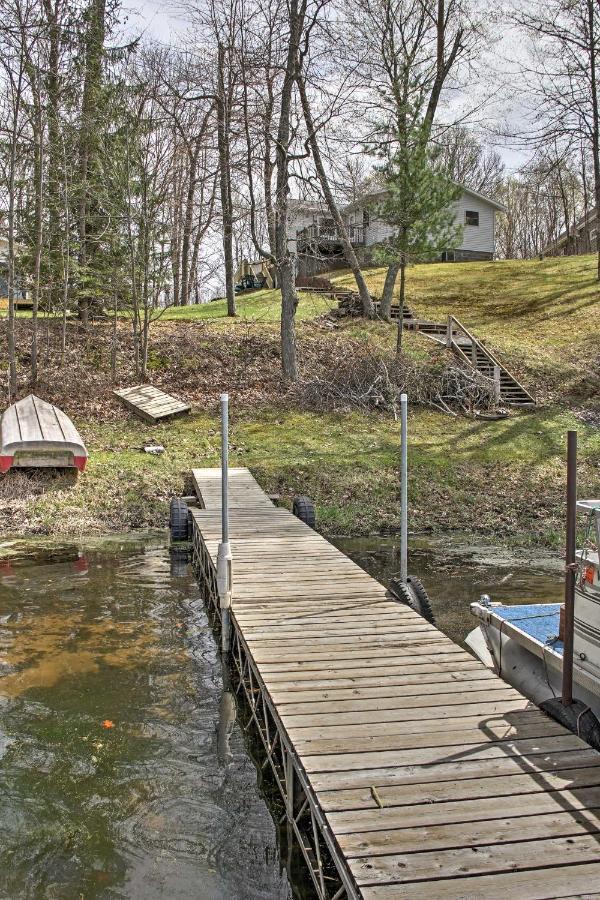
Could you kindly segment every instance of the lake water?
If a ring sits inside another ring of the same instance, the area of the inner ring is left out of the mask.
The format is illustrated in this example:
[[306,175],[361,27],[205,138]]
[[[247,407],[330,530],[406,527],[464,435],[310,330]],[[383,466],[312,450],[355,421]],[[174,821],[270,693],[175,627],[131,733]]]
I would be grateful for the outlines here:
[[0,896],[4,898],[167,898],[171,900],[291,897],[291,888],[279,861],[276,829],[258,787],[256,770],[246,751],[240,728],[219,729],[221,711],[231,705],[231,696],[223,696],[221,672],[213,638],[191,574],[180,563],[172,577],[170,556],[163,537],[147,544],[78,555],[75,549],[54,554],[62,561],[0,563]]
[[[74,544],[40,550],[38,557],[0,561],[0,898],[18,898],[126,898],[184,900],[216,900],[309,897],[311,893],[304,868],[294,865],[290,881],[282,864],[281,835],[273,823],[245,736],[232,718],[233,696],[225,691],[216,647],[187,562],[170,556],[164,535],[119,540],[81,552]],[[421,541],[413,539],[409,571],[424,580],[440,627],[459,642],[474,625],[467,608],[483,591],[504,602],[560,600],[562,589],[559,560],[533,555],[510,557],[488,547],[475,547],[467,540]],[[399,568],[398,543],[394,538],[336,540],[336,544],[385,585]]]

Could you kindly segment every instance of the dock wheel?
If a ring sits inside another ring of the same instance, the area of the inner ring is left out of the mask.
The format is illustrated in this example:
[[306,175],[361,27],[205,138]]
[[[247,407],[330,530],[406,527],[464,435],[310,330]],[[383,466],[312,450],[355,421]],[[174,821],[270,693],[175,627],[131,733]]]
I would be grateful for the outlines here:
[[180,498],[172,498],[170,505],[170,516],[169,523],[171,542],[179,542],[189,540],[189,513],[187,503]]
[[401,602],[407,605],[424,618],[431,624],[435,626],[435,618],[429,597],[420,579],[408,575],[406,584],[395,578],[390,582],[389,589],[393,596]]
[[294,498],[292,509],[293,514],[314,530],[316,521],[315,506],[312,500],[307,496],[302,495]]

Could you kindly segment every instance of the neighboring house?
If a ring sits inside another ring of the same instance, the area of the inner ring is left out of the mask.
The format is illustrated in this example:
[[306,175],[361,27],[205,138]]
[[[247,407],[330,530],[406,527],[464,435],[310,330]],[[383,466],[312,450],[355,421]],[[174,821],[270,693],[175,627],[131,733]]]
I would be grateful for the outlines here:
[[593,208],[576,223],[568,234],[566,230],[561,233],[557,239],[546,246],[543,252],[548,255],[579,255],[593,252],[597,250],[598,218],[597,209]]
[[[289,205],[290,212],[289,243],[291,249],[298,255],[298,275],[309,276],[334,268],[347,266],[338,231],[323,202],[292,200]],[[441,254],[440,261],[492,260],[495,255],[495,221],[497,212],[506,210],[503,205],[461,185],[461,195],[454,204],[456,224],[464,227],[460,246],[450,247]],[[361,262],[366,263],[373,262],[373,248],[394,234],[394,229],[376,215],[378,201],[384,198],[385,192],[380,190],[365,194],[362,198],[346,205],[340,209],[351,242]]]
[[[7,238],[0,237],[0,301],[7,301],[8,297],[8,247],[9,243]],[[18,304],[22,302],[28,305],[30,302],[28,292],[20,286],[17,279],[15,287],[15,299]]]
[[265,259],[251,261],[243,260],[239,265],[234,275],[235,287],[236,292],[247,290],[254,290],[264,288],[272,288],[276,286],[276,278],[273,269]]

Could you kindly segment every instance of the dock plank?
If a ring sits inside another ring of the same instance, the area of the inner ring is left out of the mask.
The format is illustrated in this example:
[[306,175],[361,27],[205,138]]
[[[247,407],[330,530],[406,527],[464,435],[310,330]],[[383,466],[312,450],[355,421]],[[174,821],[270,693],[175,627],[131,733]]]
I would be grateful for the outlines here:
[[[348,896],[377,900],[400,897],[455,898],[494,897],[505,889],[521,899],[593,894],[600,874],[600,754],[545,715],[445,635],[389,596],[386,590],[339,551],[285,510],[275,508],[247,469],[233,469],[230,478],[230,535],[233,557],[232,622],[328,827],[333,849],[340,854]],[[194,525],[214,566],[220,537],[220,470],[194,469],[193,480],[203,509],[192,511]]]

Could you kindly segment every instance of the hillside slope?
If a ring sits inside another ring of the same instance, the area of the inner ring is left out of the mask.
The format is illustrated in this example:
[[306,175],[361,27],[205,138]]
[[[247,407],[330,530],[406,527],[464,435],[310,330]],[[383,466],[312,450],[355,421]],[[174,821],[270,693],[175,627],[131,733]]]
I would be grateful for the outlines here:
[[[232,465],[248,465],[266,490],[279,494],[288,505],[295,494],[311,494],[317,502],[319,527],[327,534],[365,534],[398,527],[399,428],[392,416],[379,410],[332,412],[317,408],[306,392],[290,390],[281,377],[279,361],[278,292],[262,291],[240,298],[240,317],[228,320],[222,303],[182,309],[153,326],[149,357],[150,381],[192,403],[193,416],[151,428],[133,417],[112,397],[110,323],[95,323],[86,334],[70,323],[67,358],[62,357],[60,323],[49,320],[44,340],[43,371],[36,392],[61,406],[74,419],[90,451],[89,467],[79,481],[60,475],[15,472],[0,480],[0,526],[4,533],[88,533],[167,525],[169,496],[188,492],[190,467],[219,464],[218,397],[223,389],[231,392]],[[593,387],[598,378],[597,326],[600,298],[590,258],[535,262],[419,266],[409,272],[409,299],[422,317],[442,319],[450,311],[508,358],[530,387],[537,388],[544,402],[532,412],[514,412],[508,419],[494,422],[476,421],[412,405],[410,412],[410,525],[415,531],[456,529],[491,536],[504,543],[558,546],[562,540],[565,430],[576,427],[580,435],[579,496],[600,495],[600,392]],[[395,330],[388,323],[349,319],[336,323],[321,318],[330,305],[325,298],[301,295],[297,333],[302,380],[323,376],[362,342],[394,352]],[[423,364],[426,377],[436,377],[435,345],[420,335],[405,335],[408,357]],[[119,385],[133,383],[131,328],[123,321],[119,326]],[[20,318],[17,329],[19,347],[29,347],[31,323]],[[163,444],[166,452],[158,458],[142,452],[146,442]],[[367,274],[374,293],[381,287],[382,270],[370,269]],[[5,321],[0,320],[0,364],[6,369],[5,346]],[[21,394],[26,393],[27,354],[23,355]],[[0,402],[6,401],[5,384],[0,383]],[[348,284],[347,273],[335,277]]]
[[[537,389],[559,401],[562,393],[584,401],[592,399],[600,389],[600,348],[598,338],[600,327],[600,286],[596,278],[596,256],[589,256],[510,261],[420,265],[409,269],[407,280],[407,300],[418,318],[443,322],[450,313],[457,318],[478,337],[497,349],[518,372],[533,379]],[[368,284],[375,295],[382,293],[385,269],[369,269],[366,273]],[[333,274],[332,281],[341,286],[353,286],[351,273]]]

